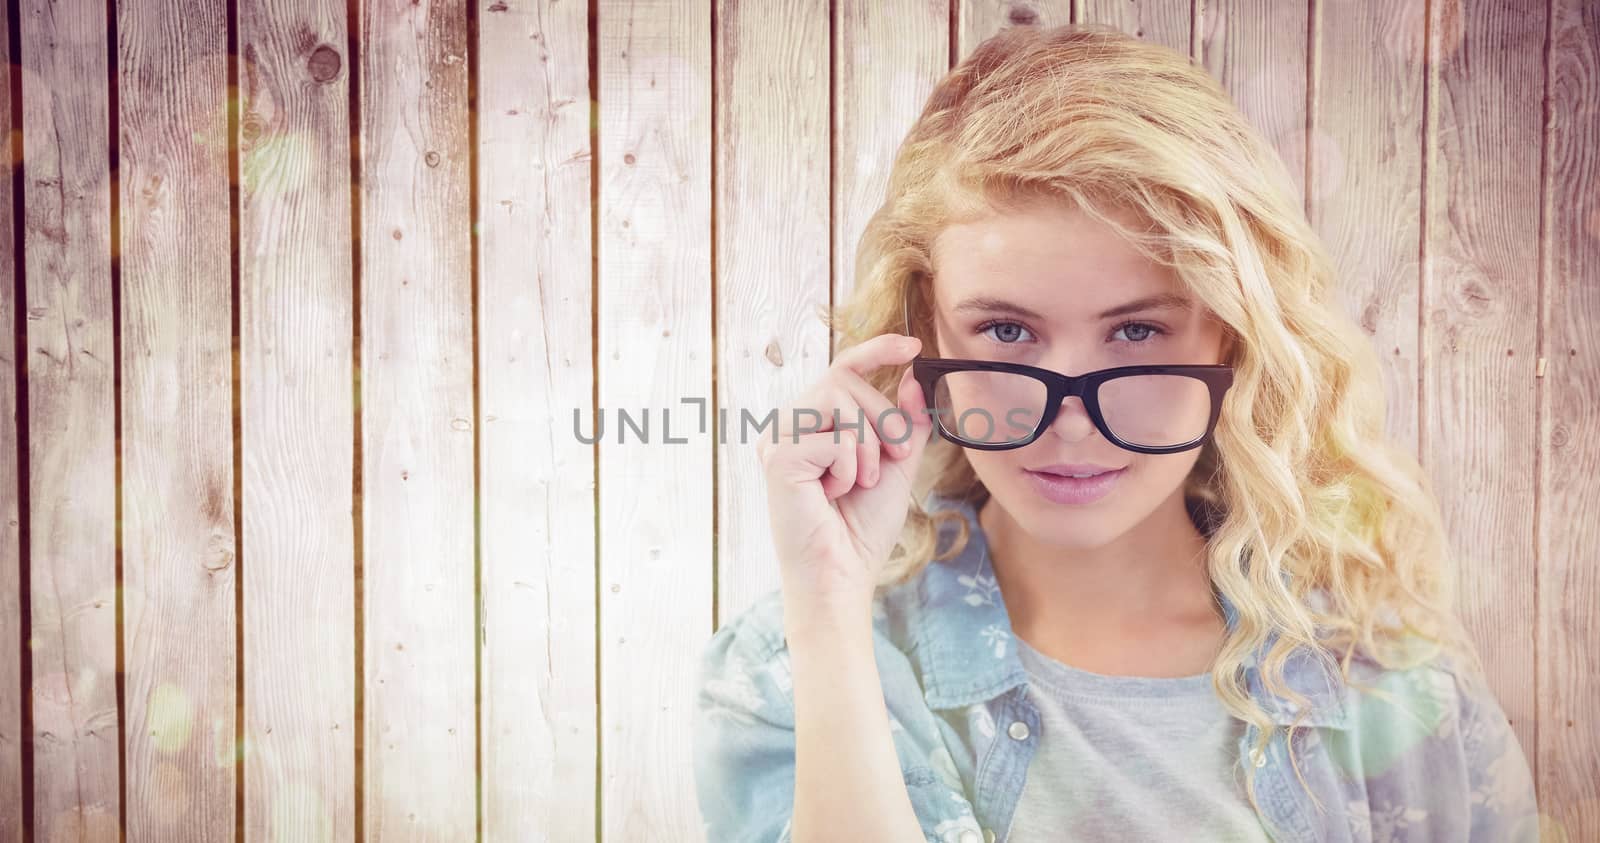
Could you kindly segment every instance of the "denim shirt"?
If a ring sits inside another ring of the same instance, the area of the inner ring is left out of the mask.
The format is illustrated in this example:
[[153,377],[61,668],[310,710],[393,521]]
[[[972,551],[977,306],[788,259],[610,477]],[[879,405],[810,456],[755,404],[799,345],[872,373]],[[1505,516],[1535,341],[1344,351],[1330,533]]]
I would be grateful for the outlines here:
[[[1287,731],[1279,728],[1263,755],[1250,752],[1260,730],[1246,722],[1236,758],[1254,780],[1263,826],[1272,840],[1293,843],[1316,841],[1464,841],[1476,843],[1538,840],[1534,787],[1527,761],[1501,707],[1491,693],[1464,685],[1443,659],[1402,672],[1352,660],[1352,676],[1385,692],[1378,694],[1348,686],[1328,664],[1300,649],[1288,660],[1283,679],[1309,700],[1307,716],[1294,734],[1295,760],[1320,809],[1289,764]],[[931,501],[963,511],[972,532],[964,550],[953,558],[931,562],[910,580],[879,592],[873,602],[874,651],[905,785],[926,839],[935,843],[992,843],[1006,840],[1030,762],[1038,746],[1040,721],[974,511],[966,502]],[[789,841],[795,776],[794,708],[780,592],[774,589],[716,631],[702,651],[693,732],[695,786],[706,839],[712,843]],[[1244,666],[1246,688],[1276,724],[1290,725],[1301,711],[1292,700],[1266,691],[1255,666],[1273,640],[1269,639]],[[1219,593],[1228,629],[1237,622],[1234,607]],[[850,840],[849,829],[828,830]],[[940,546],[955,533],[947,525]]]

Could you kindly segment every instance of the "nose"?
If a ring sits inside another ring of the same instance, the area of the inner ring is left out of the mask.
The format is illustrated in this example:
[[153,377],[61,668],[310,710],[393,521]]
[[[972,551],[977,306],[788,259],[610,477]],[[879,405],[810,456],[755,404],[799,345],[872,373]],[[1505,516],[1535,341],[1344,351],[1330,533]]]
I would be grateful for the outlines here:
[[1067,397],[1062,402],[1055,417],[1046,433],[1067,442],[1077,442],[1094,435],[1097,431],[1081,399],[1074,397]]

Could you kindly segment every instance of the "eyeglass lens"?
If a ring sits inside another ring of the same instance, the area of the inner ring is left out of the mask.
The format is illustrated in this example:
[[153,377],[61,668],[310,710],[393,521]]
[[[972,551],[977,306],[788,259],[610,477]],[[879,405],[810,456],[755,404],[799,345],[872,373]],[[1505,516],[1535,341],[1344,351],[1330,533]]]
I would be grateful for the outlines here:
[[[967,371],[944,373],[934,384],[936,419],[944,431],[961,440],[981,444],[1008,444],[1026,440],[1038,426],[1049,398],[1046,384],[1037,378],[1013,372]],[[1098,394],[1101,413],[1108,428],[1121,441],[1143,447],[1169,447],[1192,442],[1203,434],[1210,417],[1210,389],[1204,381],[1186,375],[1126,375],[1101,383]]]

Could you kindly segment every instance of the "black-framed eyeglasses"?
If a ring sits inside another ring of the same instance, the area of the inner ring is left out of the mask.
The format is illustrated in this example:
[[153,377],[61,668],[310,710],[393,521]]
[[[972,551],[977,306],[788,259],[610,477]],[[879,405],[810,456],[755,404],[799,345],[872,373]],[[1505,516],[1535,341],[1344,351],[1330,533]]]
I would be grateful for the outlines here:
[[944,438],[964,447],[982,450],[1005,450],[1024,446],[1036,440],[1054,421],[1064,399],[1078,396],[1099,432],[1122,449],[1149,454],[1168,454],[1200,447],[1208,440],[1219,418],[1223,395],[1233,382],[1233,367],[1219,364],[1121,366],[1070,376],[1035,366],[1000,361],[917,357],[912,360],[913,376],[921,387],[935,428]]
[[[1118,447],[1139,453],[1168,454],[1200,447],[1210,438],[1220,415],[1223,397],[1233,381],[1233,366],[1222,364],[1126,365],[1071,376],[1032,365],[988,360],[917,357],[912,360],[913,376],[921,387],[934,428],[941,436],[964,447],[982,450],[1004,450],[1022,447],[1036,440],[1054,421],[1064,399],[1079,397],[1098,432]],[[911,336],[909,313],[905,313],[906,334]]]

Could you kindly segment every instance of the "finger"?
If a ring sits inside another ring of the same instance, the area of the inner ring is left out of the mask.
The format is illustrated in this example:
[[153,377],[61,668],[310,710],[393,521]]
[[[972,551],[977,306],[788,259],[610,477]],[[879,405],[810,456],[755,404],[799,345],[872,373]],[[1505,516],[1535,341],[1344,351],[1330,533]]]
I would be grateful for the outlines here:
[[830,417],[829,429],[855,434],[857,442],[857,480],[864,486],[871,486],[876,481],[880,450],[883,444],[873,425],[870,415],[856,400],[849,385],[842,383],[836,376],[829,379],[835,390],[832,402],[838,417]]
[[[779,409],[774,427],[778,441],[792,440],[797,436],[803,436],[813,433],[833,430],[833,417],[840,391],[833,378],[825,375],[808,385],[804,391],[789,404]],[[841,409],[840,415],[848,421],[849,415]]]
[[856,482],[861,486],[870,488],[876,484],[879,474],[879,457],[882,446],[879,442],[862,440],[856,446],[857,477]]
[[839,352],[834,359],[832,366],[850,370],[858,375],[864,376],[883,366],[902,364],[911,360],[921,350],[921,341],[915,337],[899,334],[890,333],[880,335]]
[[[859,378],[885,365],[899,365],[911,360],[921,348],[921,341],[914,337],[892,333],[879,335],[864,342],[841,351],[830,366],[830,375],[852,374]],[[824,377],[813,383],[791,404],[780,409],[775,427],[777,438],[791,438],[795,434],[833,430],[833,377]]]
[[859,443],[851,431],[803,433],[793,440],[785,439],[766,448],[764,459],[764,466],[770,481],[788,483],[801,483],[818,480],[830,500],[853,486],[855,477],[855,454]]
[[835,455],[827,473],[821,477],[824,494],[828,500],[833,500],[847,493],[855,486],[858,474],[858,454],[861,446],[853,431],[846,430],[814,435],[826,438]]
[[861,408],[850,390],[833,373],[820,380],[811,392],[816,398],[806,398],[780,410],[776,429],[776,440],[792,442],[799,438],[818,433],[853,432],[863,455],[871,454],[872,466],[877,464],[877,451],[881,446],[881,441],[872,426],[869,414]]
[[840,371],[834,375],[852,399],[861,409],[867,425],[871,428],[874,447],[870,458],[869,475],[876,479],[880,452],[891,456],[904,454],[909,450],[903,430],[897,435],[884,425],[892,425],[898,415],[892,402],[862,377],[850,371]]

